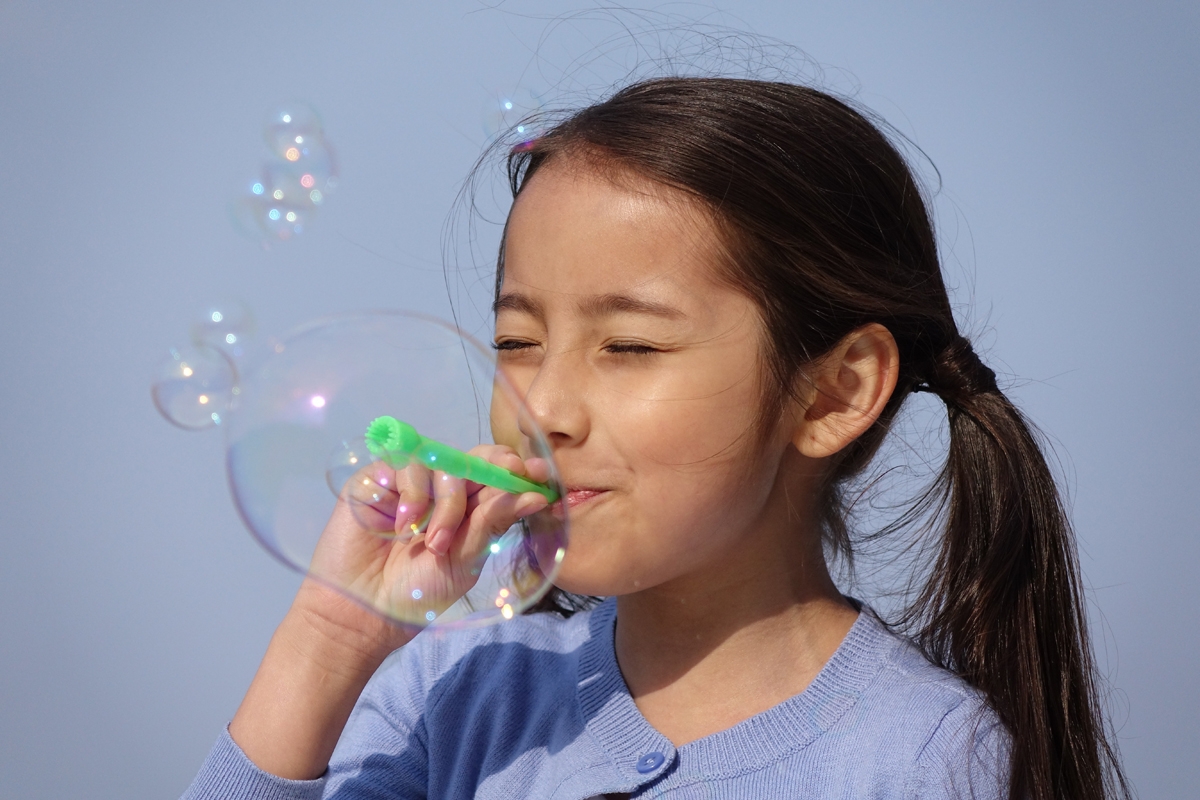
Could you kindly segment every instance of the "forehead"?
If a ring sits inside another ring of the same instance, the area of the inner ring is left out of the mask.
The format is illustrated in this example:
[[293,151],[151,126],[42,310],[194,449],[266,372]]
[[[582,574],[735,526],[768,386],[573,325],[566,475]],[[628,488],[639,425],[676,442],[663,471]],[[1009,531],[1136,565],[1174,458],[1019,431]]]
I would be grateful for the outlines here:
[[504,291],[537,291],[553,295],[576,296],[635,292],[651,295],[686,295],[713,288],[719,241],[709,213],[683,192],[624,173],[602,171],[578,164],[548,164],[529,179],[513,207],[506,232]]

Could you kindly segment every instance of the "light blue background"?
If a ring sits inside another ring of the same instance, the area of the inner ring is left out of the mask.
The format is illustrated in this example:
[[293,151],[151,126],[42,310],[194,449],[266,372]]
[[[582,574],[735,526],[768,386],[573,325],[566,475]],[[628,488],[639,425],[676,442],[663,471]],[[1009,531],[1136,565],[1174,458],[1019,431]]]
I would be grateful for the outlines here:
[[[161,421],[148,399],[148,372],[208,299],[233,294],[250,302],[266,332],[278,333],[317,315],[378,304],[448,310],[440,269],[441,225],[483,139],[481,121],[489,99],[511,87],[546,88],[568,65],[562,54],[613,34],[612,25],[582,22],[558,33],[562,48],[536,44],[546,22],[521,15],[561,12],[563,3],[509,2],[496,11],[467,0],[391,3],[53,3],[0,0],[0,625],[0,796],[16,798],[171,798],[183,790],[237,704],[298,582],[243,530],[226,491],[219,434],[187,434]],[[852,90],[929,152],[945,179],[937,205],[950,280],[984,348],[1024,408],[1054,437],[1068,476],[1094,627],[1129,773],[1143,797],[1184,797],[1200,783],[1198,466],[1196,402],[1200,387],[1194,308],[1200,284],[1200,5],[1193,2],[1011,3],[779,2],[738,2],[737,17],[716,18],[788,40],[828,67],[828,85]],[[297,96],[319,107],[343,163],[340,188],[302,239],[265,250],[235,234],[225,208],[259,161],[261,119],[275,103]],[[674,5],[677,13],[701,17],[705,7]],[[552,63],[530,70],[535,50]]]

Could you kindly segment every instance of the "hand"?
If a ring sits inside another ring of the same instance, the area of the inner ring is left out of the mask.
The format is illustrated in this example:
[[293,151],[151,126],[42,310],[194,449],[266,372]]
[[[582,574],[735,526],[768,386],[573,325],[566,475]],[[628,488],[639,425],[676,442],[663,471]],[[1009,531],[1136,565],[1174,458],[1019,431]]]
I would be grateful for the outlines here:
[[[402,622],[422,627],[474,587],[492,541],[522,518],[546,508],[546,499],[535,491],[517,495],[458,478],[417,463],[392,467],[380,460],[359,470],[346,484],[314,554],[309,572],[320,581],[344,590],[364,604]],[[550,467],[544,459],[522,459],[510,448],[499,445],[480,445],[470,453],[537,482],[548,480]]]

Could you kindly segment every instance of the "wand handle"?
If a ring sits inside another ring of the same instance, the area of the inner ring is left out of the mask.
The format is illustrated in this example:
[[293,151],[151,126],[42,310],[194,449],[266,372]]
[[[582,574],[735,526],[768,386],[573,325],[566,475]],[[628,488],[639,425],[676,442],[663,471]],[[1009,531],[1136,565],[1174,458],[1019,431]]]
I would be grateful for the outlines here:
[[477,456],[462,452],[448,445],[420,435],[412,426],[387,415],[373,420],[366,433],[367,446],[373,454],[387,461],[390,454],[400,454],[408,458],[414,458],[428,467],[448,474],[515,494],[536,492],[546,497],[548,502],[554,502],[560,496],[553,488],[527,479]]

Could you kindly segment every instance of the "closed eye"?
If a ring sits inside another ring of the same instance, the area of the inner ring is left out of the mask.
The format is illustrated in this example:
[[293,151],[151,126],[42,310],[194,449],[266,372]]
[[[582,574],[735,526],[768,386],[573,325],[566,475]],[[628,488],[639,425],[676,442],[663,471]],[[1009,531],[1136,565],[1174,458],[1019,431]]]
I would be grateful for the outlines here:
[[605,345],[604,350],[609,353],[618,354],[645,355],[662,352],[659,348],[654,347],[645,344],[632,342],[616,342]]
[[517,351],[537,347],[536,343],[520,340],[503,340],[492,344],[493,349],[497,351]]

